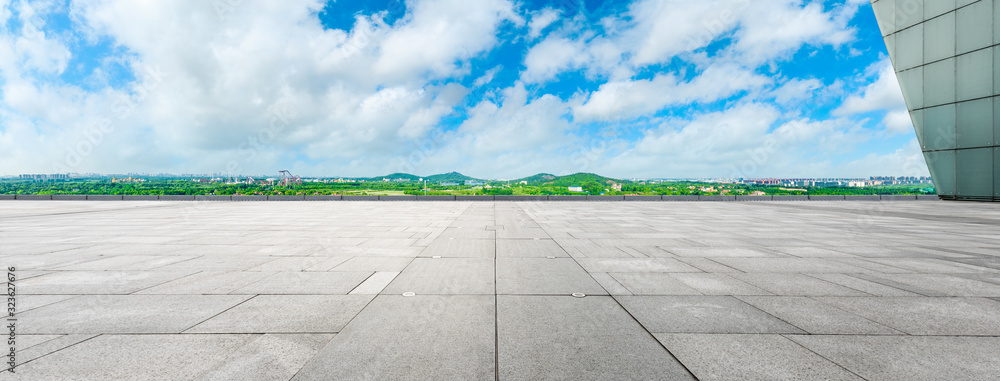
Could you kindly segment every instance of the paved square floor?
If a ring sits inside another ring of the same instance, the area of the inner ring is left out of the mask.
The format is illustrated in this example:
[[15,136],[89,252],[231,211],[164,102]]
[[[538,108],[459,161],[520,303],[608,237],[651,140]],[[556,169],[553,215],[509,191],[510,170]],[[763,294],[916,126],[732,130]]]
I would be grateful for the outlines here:
[[49,380],[355,380],[421,379],[448,380],[594,379],[809,380],[995,379],[1000,372],[1000,204],[949,202],[128,202],[0,201],[0,266],[16,268],[16,373],[0,372],[0,379]]

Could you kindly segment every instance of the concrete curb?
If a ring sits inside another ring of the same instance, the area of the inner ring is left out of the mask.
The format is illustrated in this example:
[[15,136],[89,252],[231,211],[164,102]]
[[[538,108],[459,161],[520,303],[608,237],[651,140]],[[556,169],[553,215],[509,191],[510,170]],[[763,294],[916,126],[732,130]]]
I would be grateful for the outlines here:
[[841,195],[811,195],[807,197],[811,201],[841,201],[846,200],[845,196]]
[[303,197],[305,201],[339,201],[343,200],[343,196],[339,195],[308,195]]
[[772,201],[774,196],[768,196],[764,195],[764,196],[741,195],[736,195],[736,201]]
[[699,201],[737,201],[736,196],[709,195],[699,195],[698,198]]
[[882,195],[880,197],[882,201],[916,201],[918,196],[914,195]]
[[809,199],[807,195],[772,195],[772,201],[808,201]]
[[662,201],[663,196],[657,195],[636,195],[632,196],[626,195],[624,197],[624,201]]
[[85,195],[52,195],[50,200],[87,200],[87,196]]
[[232,196],[224,195],[195,195],[195,201],[232,201]]
[[347,201],[379,201],[379,196],[367,195],[346,195],[342,196],[342,200]]
[[587,195],[586,197],[587,201],[624,201],[626,196],[615,196],[593,195]]
[[195,201],[195,195],[160,195],[157,200],[166,201]]
[[15,195],[15,199],[18,200],[52,200],[52,196],[50,195]]
[[301,195],[268,195],[266,197],[267,201],[304,201],[306,196]]
[[452,195],[417,195],[416,198],[419,201],[455,201],[457,196]]
[[698,201],[700,196],[696,195],[663,195],[661,198],[662,201]]
[[125,198],[121,195],[87,195],[86,198],[87,200],[106,201],[121,201]]
[[258,202],[263,201],[449,201],[556,201],[560,202],[603,201],[613,202],[690,201],[721,201],[725,202],[738,201],[742,202],[765,201],[939,201],[939,197],[935,195],[830,195],[785,195],[763,196],[737,195],[666,195],[618,196],[582,195],[449,195],[386,195],[382,196],[368,195],[314,195],[310,196],[296,195],[236,195],[230,196],[214,195],[48,195],[0,195],[0,200],[48,200],[67,201],[71,200],[110,201],[228,201]]
[[124,195],[122,200],[129,201],[158,201],[160,196],[156,195]]
[[494,201],[496,196],[492,195],[456,195],[455,197],[456,201]]
[[845,196],[844,196],[846,201],[879,201],[881,200],[879,196],[877,195],[847,195]]
[[232,201],[267,201],[267,196],[263,195],[234,195],[230,197]]

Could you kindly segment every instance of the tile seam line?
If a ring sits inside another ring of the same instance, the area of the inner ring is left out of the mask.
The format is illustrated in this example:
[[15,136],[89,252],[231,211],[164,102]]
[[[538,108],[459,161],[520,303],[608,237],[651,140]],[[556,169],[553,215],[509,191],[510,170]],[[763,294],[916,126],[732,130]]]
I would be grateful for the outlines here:
[[869,378],[864,377],[850,369],[841,364],[830,359],[822,355],[803,345],[797,341],[792,339],[785,336],[785,334],[779,334],[783,339],[787,340],[804,349],[829,362],[854,375],[863,380],[869,380]]
[[201,320],[179,331],[178,334],[182,334],[187,331],[201,324],[235,308],[251,300],[256,298],[261,295],[253,295],[236,304],[217,313],[207,318]]
[[[499,255],[497,254],[498,246],[498,238],[495,230],[493,239],[494,245],[494,318],[494,342],[495,346],[494,350],[495,360],[495,380],[500,381],[499,349],[499,305],[498,282],[498,261]],[[492,202],[494,226],[498,226],[496,202]]]
[[[91,334],[91,337],[88,338],[67,346],[48,353],[44,355],[38,357],[24,362],[15,366],[15,368],[23,366],[23,365],[40,359],[49,356],[53,354],[75,346],[91,340],[106,334]],[[66,334],[67,336],[71,334]]]
[[[626,309],[614,295],[610,295],[610,291],[604,290],[609,293],[608,297],[615,301],[615,302],[644,332],[662,348],[695,380],[700,380],[691,370],[658,339],[642,323],[638,321],[632,313]],[[584,269],[584,272],[589,276],[591,280],[598,284],[603,290],[604,288],[591,274]],[[582,269],[584,268],[574,257],[570,256],[571,259]],[[551,237],[551,233],[543,227],[543,231]],[[525,212],[528,217],[537,224],[536,220]],[[557,245],[568,254],[568,252],[556,241]],[[523,212],[525,210],[521,208]]]

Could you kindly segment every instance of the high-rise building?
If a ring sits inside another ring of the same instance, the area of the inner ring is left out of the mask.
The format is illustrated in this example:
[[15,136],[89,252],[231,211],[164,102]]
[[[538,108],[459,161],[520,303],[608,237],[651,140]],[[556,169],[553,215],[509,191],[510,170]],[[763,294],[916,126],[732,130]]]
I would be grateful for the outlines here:
[[872,5],[891,60],[898,79],[921,147],[939,196],[944,199],[1000,201],[1000,79],[1000,26],[996,22],[1000,17],[1000,0],[872,0]]

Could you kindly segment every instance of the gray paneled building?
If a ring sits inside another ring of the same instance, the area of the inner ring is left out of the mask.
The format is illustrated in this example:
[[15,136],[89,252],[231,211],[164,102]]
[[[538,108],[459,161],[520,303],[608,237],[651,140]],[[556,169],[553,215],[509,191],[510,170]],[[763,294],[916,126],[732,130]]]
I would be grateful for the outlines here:
[[946,199],[1000,201],[1000,98],[1000,46],[1000,26],[994,22],[1000,18],[1000,0],[873,0],[872,4],[928,166],[939,195]]

